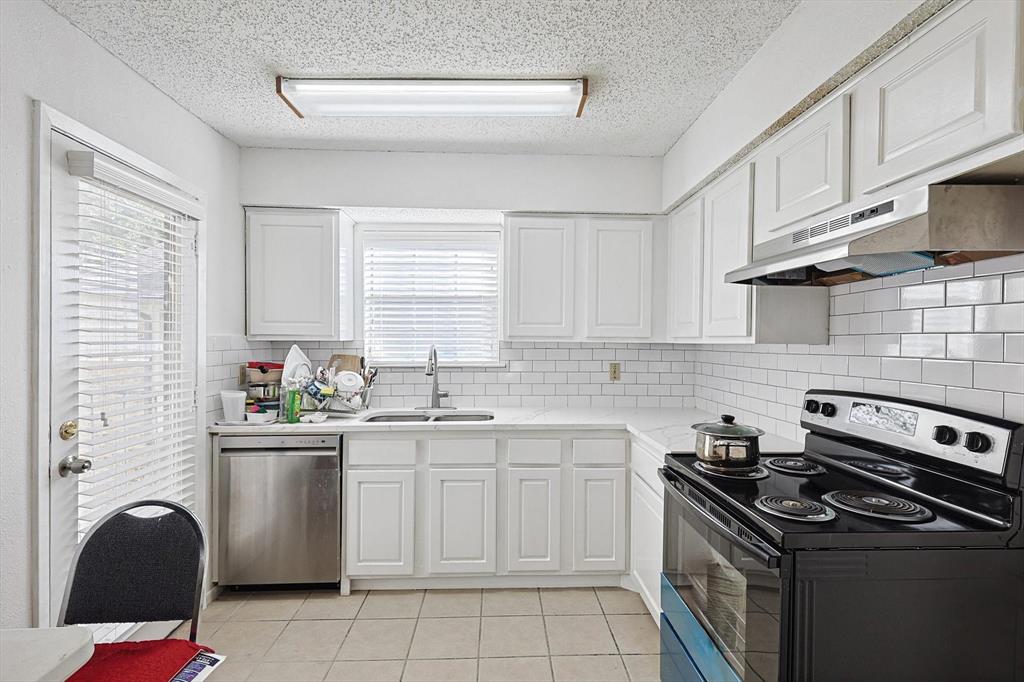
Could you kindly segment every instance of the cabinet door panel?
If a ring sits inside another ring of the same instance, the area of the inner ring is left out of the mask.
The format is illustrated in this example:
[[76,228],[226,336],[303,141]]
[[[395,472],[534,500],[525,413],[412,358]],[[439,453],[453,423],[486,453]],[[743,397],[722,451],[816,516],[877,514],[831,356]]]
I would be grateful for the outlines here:
[[431,573],[494,573],[496,566],[494,549],[496,501],[495,497],[496,473],[494,469],[464,469],[442,470],[430,470],[430,557],[429,564]]
[[755,177],[755,194],[754,243],[762,243],[783,234],[787,226],[796,221],[836,206],[848,200],[849,96],[843,95],[769,141],[756,158]]
[[411,470],[385,471],[349,471],[347,475],[346,526],[346,565],[348,575],[412,575],[414,568],[414,488],[415,472]]
[[640,477],[634,475],[632,482],[631,527],[631,571],[649,608],[656,614],[660,612],[660,578],[662,566],[663,539],[662,535],[663,525],[662,501],[647,485]]
[[864,78],[855,88],[853,115],[855,130],[854,192],[867,193],[941,164],[1014,134],[1020,126],[1014,95],[1020,49],[1015,49],[1015,33],[1020,20],[1020,2],[975,2],[963,4]]
[[745,164],[710,186],[705,195],[704,263],[705,267],[703,313],[703,335],[707,337],[728,336],[744,336],[749,335],[751,286],[725,283],[724,278],[726,273],[749,262],[750,234],[751,164]]
[[336,211],[290,211],[248,210],[247,215],[247,266],[246,275],[247,331],[252,337],[280,337],[297,340],[310,339],[334,340],[341,337],[341,298],[343,285],[340,279],[343,258],[339,254],[340,214]]
[[577,571],[623,571],[626,567],[626,544],[625,501],[626,473],[624,468],[575,468],[573,474],[573,569]]
[[508,244],[507,265],[508,336],[566,337],[574,334],[575,223],[573,218],[511,217],[507,223]]
[[652,242],[654,225],[648,220],[627,220],[595,219],[590,221],[587,232],[588,260],[587,277],[588,299],[588,337],[604,337],[650,338],[651,333]]
[[509,511],[508,523],[509,543],[509,571],[558,571],[560,564],[560,479],[560,469],[510,469],[508,489]]
[[672,338],[695,338],[701,336],[701,315],[703,284],[703,256],[702,249],[704,214],[704,201],[702,196],[681,208],[670,219],[669,258],[670,287],[668,292],[669,308],[668,335]]

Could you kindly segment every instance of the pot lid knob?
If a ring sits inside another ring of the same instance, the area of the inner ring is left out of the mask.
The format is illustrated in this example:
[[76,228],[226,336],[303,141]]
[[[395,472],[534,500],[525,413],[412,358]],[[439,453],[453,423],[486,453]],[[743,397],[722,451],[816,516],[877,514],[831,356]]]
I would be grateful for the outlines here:
[[720,415],[722,423],[730,425],[734,424],[735,420],[735,416],[726,414]]

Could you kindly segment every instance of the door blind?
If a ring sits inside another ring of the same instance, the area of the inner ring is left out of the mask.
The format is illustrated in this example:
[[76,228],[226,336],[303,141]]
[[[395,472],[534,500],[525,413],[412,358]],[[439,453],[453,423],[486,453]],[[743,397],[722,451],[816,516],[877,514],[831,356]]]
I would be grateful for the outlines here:
[[59,353],[71,353],[77,373],[77,386],[78,454],[92,460],[92,468],[79,477],[77,530],[80,538],[95,521],[114,508],[131,501],[157,498],[194,506],[196,427],[196,278],[195,221],[179,211],[95,178],[77,179],[77,214],[60,236],[63,257],[58,272],[66,295],[68,328],[54,350]]
[[486,364],[498,361],[499,311],[499,233],[495,231],[465,232],[395,233],[367,231],[363,240],[363,288],[365,353],[376,364],[420,364],[425,361],[431,345],[436,345],[441,362],[463,364]]

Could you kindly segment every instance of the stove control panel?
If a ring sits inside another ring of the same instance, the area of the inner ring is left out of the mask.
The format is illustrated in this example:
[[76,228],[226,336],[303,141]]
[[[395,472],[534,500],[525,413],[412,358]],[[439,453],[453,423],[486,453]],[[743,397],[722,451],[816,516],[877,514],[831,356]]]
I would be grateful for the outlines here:
[[817,426],[909,450],[1002,476],[1008,458],[1011,439],[1016,425],[1004,420],[969,414],[939,405],[927,406],[884,396],[843,392],[812,391],[806,393],[801,425],[814,431]]

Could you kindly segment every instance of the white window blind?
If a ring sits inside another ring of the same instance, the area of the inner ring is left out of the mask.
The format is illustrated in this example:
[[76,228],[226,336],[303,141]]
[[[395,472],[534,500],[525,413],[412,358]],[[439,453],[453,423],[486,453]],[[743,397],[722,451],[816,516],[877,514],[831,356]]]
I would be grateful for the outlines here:
[[499,231],[442,232],[396,232],[367,230],[363,236],[363,319],[365,351],[369,361],[378,364],[420,364],[425,361],[431,345],[436,345],[441,362],[453,364],[484,364],[497,362],[499,329]]
[[61,275],[69,304],[70,328],[55,350],[59,353],[71,353],[77,373],[78,454],[92,460],[92,468],[80,477],[78,491],[78,523],[79,537],[106,512],[129,501],[152,498],[172,500],[193,508],[196,440],[196,280],[195,221],[181,212],[93,178],[79,178],[77,216],[61,236],[64,253]]

